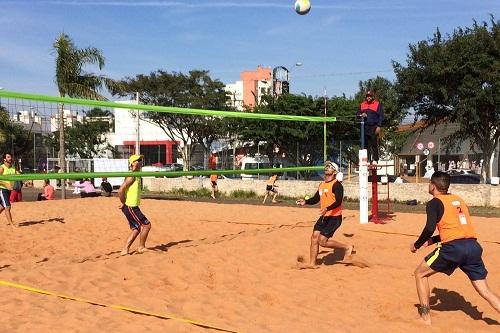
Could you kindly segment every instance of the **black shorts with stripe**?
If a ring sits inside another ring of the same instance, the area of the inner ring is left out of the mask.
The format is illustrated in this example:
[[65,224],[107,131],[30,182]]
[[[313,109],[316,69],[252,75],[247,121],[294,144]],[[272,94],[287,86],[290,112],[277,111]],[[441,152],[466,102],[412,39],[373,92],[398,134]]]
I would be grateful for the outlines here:
[[272,185],[266,185],[266,191],[272,192],[275,193],[277,192],[274,186]]
[[146,225],[150,224],[149,220],[143,214],[138,206],[134,207],[130,207],[126,205],[123,205],[122,210],[128,221],[131,229],[135,229],[140,230],[142,225]]
[[0,205],[5,208],[10,207],[11,205],[10,201],[10,197],[11,191],[7,189],[2,189],[4,188],[0,189]]
[[435,271],[444,273],[450,275],[454,272],[456,268],[460,268],[469,278],[472,281],[485,279],[488,273],[482,259],[482,248],[476,239],[458,239],[438,245],[436,249],[424,258],[429,267]]
[[342,222],[342,217],[341,215],[339,216],[320,216],[320,217],[314,226],[314,231],[320,231],[320,234],[328,238],[331,238],[336,230],[339,228]]

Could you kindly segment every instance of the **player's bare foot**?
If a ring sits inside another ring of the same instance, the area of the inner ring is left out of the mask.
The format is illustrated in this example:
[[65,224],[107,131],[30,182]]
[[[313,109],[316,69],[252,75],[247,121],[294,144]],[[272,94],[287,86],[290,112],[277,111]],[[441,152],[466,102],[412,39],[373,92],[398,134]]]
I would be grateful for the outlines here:
[[426,319],[422,318],[424,317],[419,317],[417,320],[417,322],[422,323],[426,325],[431,326],[432,324],[430,317]]
[[273,200],[272,203],[278,203],[280,201]]
[[351,259],[352,257],[352,256],[354,249],[354,245],[350,245],[345,251],[345,258],[347,259]]
[[126,250],[122,250],[120,253],[120,256],[124,256],[129,254],[129,250],[128,249],[124,249]]
[[136,252],[140,254],[142,253],[149,252],[150,252],[150,250],[144,247],[139,247],[141,248],[137,248]]
[[315,265],[308,264],[304,265],[301,265],[297,268],[302,269],[319,269],[320,267],[319,265]]

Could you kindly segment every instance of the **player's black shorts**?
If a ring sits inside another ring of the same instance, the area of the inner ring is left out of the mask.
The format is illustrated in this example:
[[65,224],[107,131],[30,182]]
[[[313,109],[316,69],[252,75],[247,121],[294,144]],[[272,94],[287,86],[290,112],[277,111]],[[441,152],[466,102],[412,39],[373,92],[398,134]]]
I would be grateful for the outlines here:
[[460,268],[472,281],[485,279],[488,273],[482,259],[482,248],[476,239],[460,239],[441,244],[425,258],[426,263],[435,271],[444,273],[448,275],[452,274],[456,268]]
[[129,223],[130,228],[140,230],[142,225],[146,225],[150,224],[149,220],[147,219],[141,211],[139,207],[130,207],[126,205],[123,205],[122,210],[122,211],[126,217]]
[[4,188],[0,189],[0,205],[5,208],[6,208],[11,206],[10,199],[10,195],[11,191],[7,189],[2,189]]
[[212,187],[216,187],[217,186],[217,182],[215,181],[211,181]]
[[267,185],[266,187],[266,191],[274,192],[275,194],[276,190],[273,185]]
[[342,222],[342,217],[341,215],[339,216],[321,216],[318,220],[314,226],[314,231],[320,231],[320,234],[328,238],[331,238],[336,230],[341,226]]

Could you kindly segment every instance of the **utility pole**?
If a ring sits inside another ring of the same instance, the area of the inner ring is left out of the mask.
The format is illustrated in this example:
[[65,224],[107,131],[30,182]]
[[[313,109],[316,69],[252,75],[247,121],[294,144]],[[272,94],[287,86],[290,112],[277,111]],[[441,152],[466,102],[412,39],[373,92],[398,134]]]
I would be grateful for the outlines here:
[[323,128],[324,130],[324,163],[327,159],[327,134],[326,130],[327,126],[326,126],[327,108],[327,101],[326,90],[326,86],[324,89],[324,115],[325,119]]
[[[138,108],[136,111],[136,142],[135,153],[136,155],[140,155],[140,111]],[[136,92],[135,96],[135,100],[137,105],[139,104],[139,92]]]
[[[64,104],[60,104],[59,117],[59,163],[60,169],[62,172],[66,172],[65,149],[65,145],[64,138],[65,140],[64,129]],[[65,179],[61,179],[61,199],[66,199],[65,187]]]

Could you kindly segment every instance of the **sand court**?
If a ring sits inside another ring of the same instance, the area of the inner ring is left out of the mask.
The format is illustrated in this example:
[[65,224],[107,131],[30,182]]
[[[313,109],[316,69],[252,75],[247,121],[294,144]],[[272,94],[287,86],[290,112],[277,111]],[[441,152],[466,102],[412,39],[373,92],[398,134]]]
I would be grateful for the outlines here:
[[[344,211],[344,221],[333,239],[355,244],[355,254],[352,262],[344,259],[343,252],[320,249],[320,269],[297,270],[298,257],[308,258],[310,234],[318,213],[318,208],[243,205],[157,200],[142,200],[141,209],[153,224],[147,245],[151,252],[120,256],[120,251],[129,232],[128,225],[120,210],[118,198],[88,198],[84,199],[47,202],[22,202],[13,205],[13,218],[21,226],[13,231],[1,216],[2,241],[0,245],[0,280],[12,282],[104,304],[120,305],[150,313],[191,320],[235,332],[318,332],[322,331],[351,332],[420,332],[423,328],[430,332],[500,332],[500,318],[473,289],[465,275],[458,271],[450,278],[440,274],[431,278],[433,327],[426,328],[417,321],[414,269],[431,248],[412,254],[409,249],[425,223],[425,215],[397,213],[391,223],[384,225],[360,225],[357,212]],[[214,332],[218,331],[173,319],[168,320],[0,285],[2,296],[0,320],[3,332],[106,332]],[[489,271],[488,282],[495,293],[500,293],[500,243],[500,218],[473,218],[484,250],[484,261]]]

